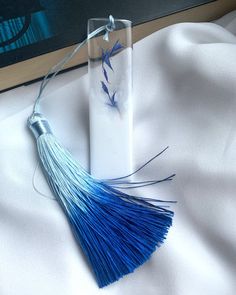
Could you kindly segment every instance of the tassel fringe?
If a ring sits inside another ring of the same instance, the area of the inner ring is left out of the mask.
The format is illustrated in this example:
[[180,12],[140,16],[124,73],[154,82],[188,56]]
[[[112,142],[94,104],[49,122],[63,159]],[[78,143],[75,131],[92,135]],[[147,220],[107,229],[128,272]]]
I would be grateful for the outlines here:
[[[160,205],[156,205],[154,200],[147,199],[127,194],[117,189],[117,183],[122,184],[121,178],[117,180],[100,180],[94,178],[81,167],[79,163],[75,161],[69,152],[62,147],[52,133],[46,119],[39,114],[35,114],[29,120],[29,126],[37,139],[37,147],[42,166],[49,184],[54,194],[67,216],[76,239],[77,239],[93,271],[99,287],[103,287],[117,280],[123,276],[134,271],[139,266],[149,259],[151,255],[164,241],[169,229],[172,224],[173,212]],[[170,180],[170,177],[164,180]]]

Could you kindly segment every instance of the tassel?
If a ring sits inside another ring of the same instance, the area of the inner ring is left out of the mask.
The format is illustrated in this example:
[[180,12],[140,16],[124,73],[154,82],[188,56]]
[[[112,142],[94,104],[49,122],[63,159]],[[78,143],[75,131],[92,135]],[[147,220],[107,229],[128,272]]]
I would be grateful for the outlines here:
[[[103,287],[117,280],[123,276],[134,271],[139,266],[149,259],[151,254],[162,244],[172,223],[173,212],[167,209],[166,206],[159,206],[153,203],[160,200],[152,200],[127,194],[121,191],[117,188],[122,182],[122,177],[114,180],[99,180],[94,178],[81,167],[79,163],[74,160],[69,152],[62,147],[53,134],[47,121],[42,114],[34,112],[27,122],[36,139],[38,152],[41,164],[48,182],[57,200],[60,204],[68,219],[75,237],[80,245],[93,271],[99,287]],[[164,180],[170,180],[173,175]],[[151,185],[156,181],[150,181]]]

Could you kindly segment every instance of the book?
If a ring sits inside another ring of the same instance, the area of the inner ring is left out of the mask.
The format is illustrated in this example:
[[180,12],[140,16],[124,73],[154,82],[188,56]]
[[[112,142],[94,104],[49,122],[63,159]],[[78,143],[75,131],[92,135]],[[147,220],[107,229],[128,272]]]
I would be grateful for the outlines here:
[[[61,59],[71,46],[80,42],[87,36],[87,19],[94,17],[105,17],[111,14],[116,18],[130,19],[133,24],[134,41],[139,40],[155,30],[161,27],[156,21],[160,20],[160,23],[169,16],[170,23],[178,22],[178,16],[175,21],[173,16],[180,15],[180,21],[184,20],[188,20],[188,12],[195,10],[196,15],[189,18],[189,21],[202,20],[208,20],[219,13],[219,8],[223,12],[233,8],[236,4],[234,0],[167,0],[163,1],[159,0],[139,0],[111,1],[63,0],[0,0],[0,91],[39,78],[43,76],[51,66]],[[66,67],[71,67],[76,65],[85,63],[87,59],[86,49],[83,49],[81,53]],[[200,18],[204,12],[199,8],[203,7],[216,8],[211,11],[210,17]]]

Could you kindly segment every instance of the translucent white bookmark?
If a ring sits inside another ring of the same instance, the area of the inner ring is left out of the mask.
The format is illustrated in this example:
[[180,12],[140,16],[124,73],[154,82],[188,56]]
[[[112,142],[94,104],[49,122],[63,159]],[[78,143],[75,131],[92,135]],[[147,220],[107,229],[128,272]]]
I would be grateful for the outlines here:
[[[99,178],[113,178],[123,176],[132,172],[132,73],[132,49],[131,22],[127,20],[115,19],[111,19],[109,30],[106,34],[102,33],[96,38],[90,39],[88,43],[89,62],[89,66],[90,120],[90,164],[91,174]],[[108,23],[108,18],[95,18],[88,21],[88,34],[100,27]]]

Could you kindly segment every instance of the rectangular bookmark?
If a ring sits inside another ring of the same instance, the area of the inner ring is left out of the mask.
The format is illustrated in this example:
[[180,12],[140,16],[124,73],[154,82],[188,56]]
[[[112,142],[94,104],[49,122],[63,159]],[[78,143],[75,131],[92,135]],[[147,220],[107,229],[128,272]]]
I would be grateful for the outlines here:
[[[98,178],[114,178],[124,176],[132,172],[132,116],[133,112],[132,107],[132,38],[131,21],[125,20],[115,19],[106,34],[101,33],[99,37],[90,39],[88,43],[89,65],[89,101],[90,107],[89,111],[90,119],[90,171],[92,175]],[[93,18],[88,21],[88,34],[103,25],[107,24],[108,19],[104,18]]]

